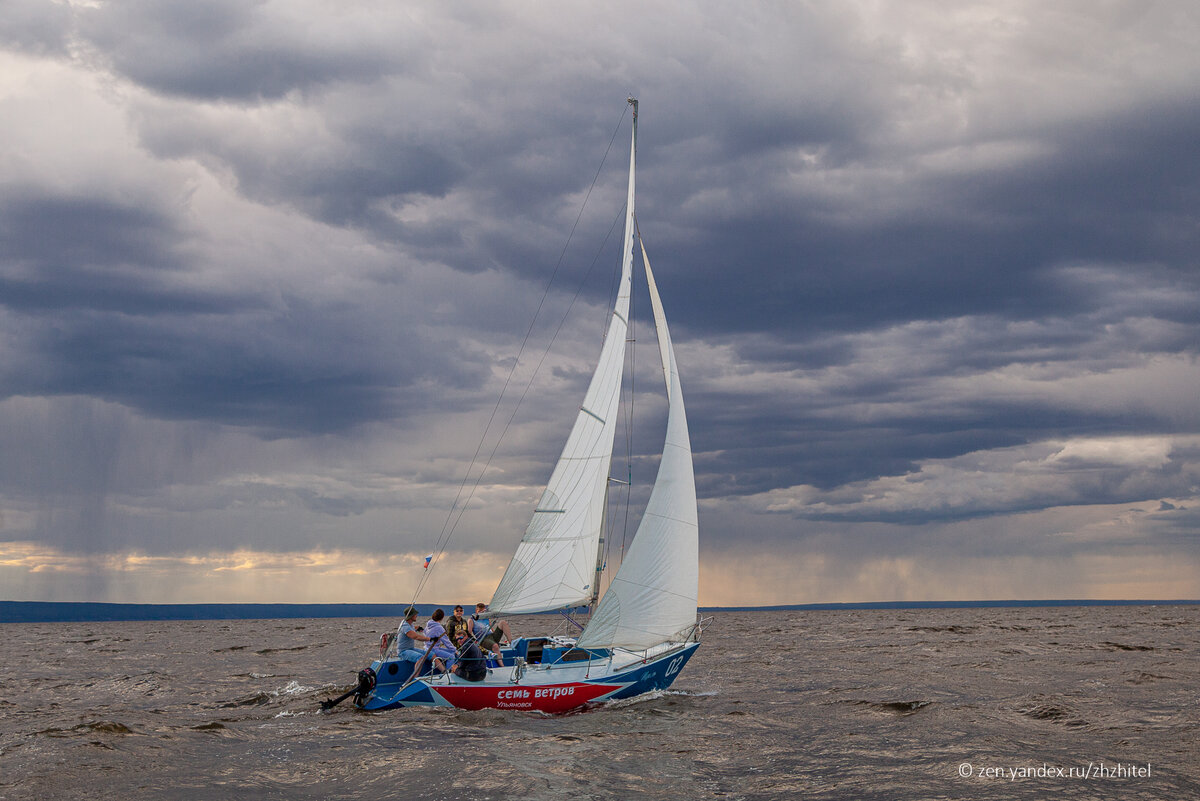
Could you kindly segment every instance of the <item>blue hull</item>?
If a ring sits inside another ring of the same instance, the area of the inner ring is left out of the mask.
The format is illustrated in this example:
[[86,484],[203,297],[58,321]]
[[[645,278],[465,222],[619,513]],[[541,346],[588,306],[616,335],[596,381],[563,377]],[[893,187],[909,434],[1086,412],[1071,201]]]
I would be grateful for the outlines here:
[[512,668],[496,668],[486,681],[474,684],[444,677],[424,677],[405,685],[411,670],[411,663],[389,660],[371,664],[378,677],[376,687],[361,706],[365,710],[382,710],[413,706],[437,706],[473,709],[495,708],[560,713],[591,703],[630,698],[669,687],[698,648],[700,643],[693,642],[649,659],[608,673],[608,657],[577,665],[551,665],[548,670],[528,670],[514,681]]

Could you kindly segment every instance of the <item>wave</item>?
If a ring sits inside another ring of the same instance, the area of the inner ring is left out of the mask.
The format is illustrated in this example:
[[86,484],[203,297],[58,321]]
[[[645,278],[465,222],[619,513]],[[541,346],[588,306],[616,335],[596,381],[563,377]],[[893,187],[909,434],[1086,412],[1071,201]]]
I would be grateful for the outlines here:
[[233,701],[220,704],[221,708],[234,708],[246,706],[252,706],[263,705],[271,702],[272,695],[261,691],[252,695]]
[[1152,647],[1140,645],[1128,645],[1120,643],[1108,641],[1099,642],[1099,646],[1108,650],[1133,651],[1152,651],[1156,649]]
[[973,632],[978,628],[975,626],[968,626],[950,625],[948,626],[918,626],[910,627],[906,630],[916,632],[932,632],[967,633]]
[[1065,726],[1071,728],[1083,727],[1088,725],[1088,721],[1080,717],[1076,711],[1067,704],[1054,702],[1036,704],[1032,706],[1016,709],[1019,713],[1029,718]]
[[133,729],[117,721],[95,721],[80,724],[68,729],[53,727],[34,733],[58,738],[76,736],[92,733],[118,734],[123,735],[136,733]]
[[866,707],[868,710],[902,716],[914,714],[936,703],[930,700],[894,701],[873,701],[861,699],[844,699],[835,702],[841,704]]
[[307,687],[300,684],[296,681],[292,680],[285,686],[274,691],[272,694],[276,696],[283,695],[292,695],[312,692],[319,688],[313,687]]
[[219,722],[215,721],[190,727],[192,730],[201,731],[215,731],[224,730],[228,727]]
[[263,655],[284,652],[292,652],[305,650],[310,646],[304,645],[299,646],[272,648],[266,648],[255,651],[256,654]]
[[1127,680],[1127,683],[1140,685],[1143,684],[1153,683],[1164,680],[1173,680],[1174,677],[1144,672],[1139,672],[1135,675]]

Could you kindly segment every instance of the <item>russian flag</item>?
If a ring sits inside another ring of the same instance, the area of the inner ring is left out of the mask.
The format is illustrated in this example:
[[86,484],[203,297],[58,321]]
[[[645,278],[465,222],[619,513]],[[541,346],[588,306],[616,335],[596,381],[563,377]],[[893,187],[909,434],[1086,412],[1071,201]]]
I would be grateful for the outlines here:
[[432,553],[424,558],[424,563],[423,568],[427,570],[430,565],[433,558]]

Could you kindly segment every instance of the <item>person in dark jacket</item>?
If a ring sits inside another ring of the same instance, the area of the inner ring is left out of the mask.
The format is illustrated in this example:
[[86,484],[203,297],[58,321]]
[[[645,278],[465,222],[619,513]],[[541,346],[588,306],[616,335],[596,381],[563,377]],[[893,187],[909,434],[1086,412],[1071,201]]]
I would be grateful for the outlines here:
[[487,674],[486,660],[482,651],[474,641],[467,635],[466,631],[461,629],[456,632],[457,636],[458,657],[452,670],[454,674],[468,681],[474,682],[483,680]]
[[452,642],[457,643],[458,638],[457,633],[460,628],[464,631],[467,631],[468,625],[463,613],[463,607],[457,604],[454,608],[453,615],[445,620],[444,624],[446,631]]

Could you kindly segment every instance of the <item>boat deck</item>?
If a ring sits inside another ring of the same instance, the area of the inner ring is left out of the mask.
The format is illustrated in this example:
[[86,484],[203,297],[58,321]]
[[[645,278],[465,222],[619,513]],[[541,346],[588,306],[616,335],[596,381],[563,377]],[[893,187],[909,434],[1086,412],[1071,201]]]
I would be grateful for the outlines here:
[[[392,658],[372,663],[377,675],[376,688],[364,705],[363,709],[383,709],[401,706],[451,706],[468,709],[501,708],[562,712],[594,701],[633,695],[668,686],[699,644],[695,642],[665,643],[643,652],[634,652],[623,649],[577,649],[569,642],[553,642],[551,638],[523,638],[502,651],[506,665],[489,667],[487,676],[482,681],[472,682],[450,673],[434,675],[426,672],[416,680],[410,680],[412,663]],[[529,655],[538,660],[532,664],[527,661]]]

